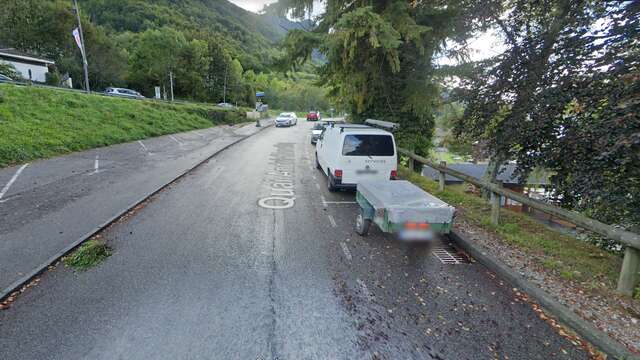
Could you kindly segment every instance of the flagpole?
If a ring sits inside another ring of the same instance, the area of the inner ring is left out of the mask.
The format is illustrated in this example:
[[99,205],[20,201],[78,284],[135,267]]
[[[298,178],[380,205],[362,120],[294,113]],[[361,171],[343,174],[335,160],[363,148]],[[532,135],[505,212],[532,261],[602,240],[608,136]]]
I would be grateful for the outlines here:
[[85,86],[86,93],[90,93],[90,88],[88,72],[88,64],[86,56],[85,45],[82,28],[79,8],[77,2],[77,0],[73,0],[78,24],[78,29],[80,34],[81,46],[81,50],[83,61],[84,74]]

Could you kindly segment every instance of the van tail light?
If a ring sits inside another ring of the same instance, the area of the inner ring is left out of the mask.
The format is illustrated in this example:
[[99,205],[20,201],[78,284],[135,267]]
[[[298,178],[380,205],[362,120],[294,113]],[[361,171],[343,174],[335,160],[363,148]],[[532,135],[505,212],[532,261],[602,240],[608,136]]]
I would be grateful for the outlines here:
[[343,171],[339,169],[336,169],[334,172],[334,176],[337,178],[341,178],[343,174]]
[[421,229],[419,230],[425,230],[429,229],[429,224],[427,223],[421,223],[417,226]]
[[396,180],[398,178],[397,169],[396,171],[395,169],[391,171],[390,178],[392,180]]

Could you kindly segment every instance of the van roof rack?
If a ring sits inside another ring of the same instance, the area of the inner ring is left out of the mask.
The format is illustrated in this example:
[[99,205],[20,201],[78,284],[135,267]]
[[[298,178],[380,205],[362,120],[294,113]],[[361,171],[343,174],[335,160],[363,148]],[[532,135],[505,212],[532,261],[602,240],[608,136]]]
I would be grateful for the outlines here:
[[363,122],[367,125],[385,130],[390,131],[398,130],[401,126],[397,123],[373,119],[368,119]]

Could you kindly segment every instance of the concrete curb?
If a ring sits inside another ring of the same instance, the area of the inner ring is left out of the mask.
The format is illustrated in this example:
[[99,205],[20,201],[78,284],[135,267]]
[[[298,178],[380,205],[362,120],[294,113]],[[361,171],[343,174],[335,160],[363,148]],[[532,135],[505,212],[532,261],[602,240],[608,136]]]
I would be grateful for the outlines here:
[[7,298],[13,293],[20,290],[24,285],[29,283],[34,278],[45,271],[48,267],[56,262],[82,244],[111,225],[134,208],[160,192],[170,185],[179,180],[201,165],[208,161],[215,156],[226,150],[232,146],[245,140],[259,133],[268,128],[273,126],[273,123],[260,127],[258,131],[252,134],[241,137],[211,154],[201,161],[181,173],[168,182],[143,196],[122,210],[119,211],[105,222],[82,236],[52,256],[43,263],[5,288],[0,290],[0,303]]
[[572,329],[583,338],[608,355],[615,359],[640,359],[640,357],[633,354],[623,346],[589,323],[581,318],[570,309],[557,301],[544,291],[530,283],[526,279],[511,268],[484,250],[482,247],[458,233],[454,231],[449,236],[459,247],[470,255],[483,265],[503,278],[511,284],[529,295],[541,306],[560,321]]

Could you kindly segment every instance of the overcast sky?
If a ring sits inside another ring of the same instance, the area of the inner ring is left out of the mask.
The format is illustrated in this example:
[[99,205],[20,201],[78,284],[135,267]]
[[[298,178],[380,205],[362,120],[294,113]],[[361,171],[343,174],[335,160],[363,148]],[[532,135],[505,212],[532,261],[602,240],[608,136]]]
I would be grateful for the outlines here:
[[[470,55],[472,60],[480,60],[495,55],[504,51],[504,46],[495,33],[487,32],[469,41]],[[267,4],[274,2],[278,0],[230,0],[230,1],[247,10],[257,13]],[[452,64],[455,62],[450,59],[446,58],[435,59],[437,64]],[[316,15],[324,9],[318,3],[314,10],[315,14]]]
[[277,0],[229,0],[233,3],[245,9],[256,13],[262,10],[263,6],[266,4],[275,2]]

